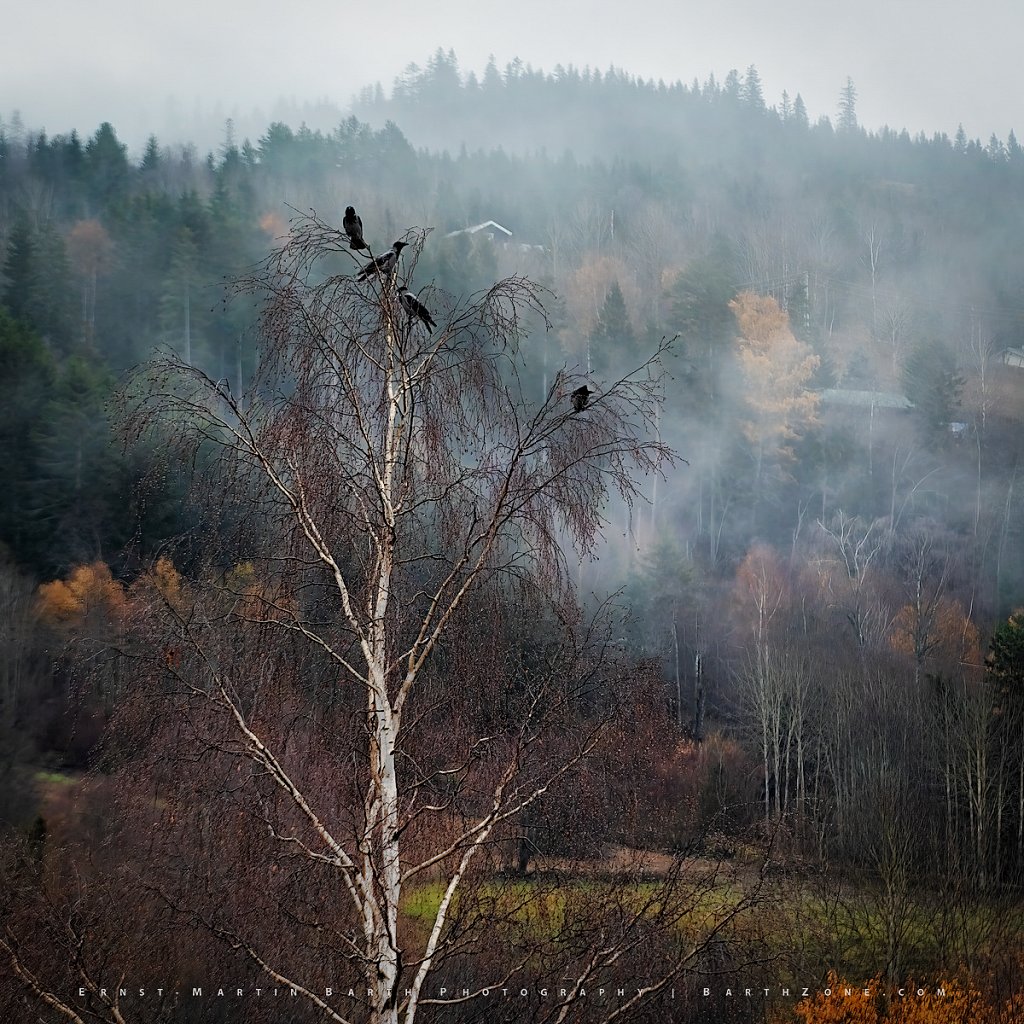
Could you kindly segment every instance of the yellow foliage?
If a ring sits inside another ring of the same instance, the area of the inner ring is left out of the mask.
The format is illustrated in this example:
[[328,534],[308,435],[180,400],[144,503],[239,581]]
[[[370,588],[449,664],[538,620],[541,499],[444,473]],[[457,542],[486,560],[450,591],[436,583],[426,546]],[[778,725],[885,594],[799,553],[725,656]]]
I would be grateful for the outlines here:
[[251,595],[257,593],[259,588],[254,564],[250,561],[245,561],[237,564],[226,574],[225,581],[226,588],[232,593],[239,595]]
[[66,581],[57,580],[41,585],[38,592],[40,613],[43,618],[54,624],[73,626],[81,625],[91,612],[98,612],[108,618],[113,618],[119,614],[125,603],[124,591],[120,583],[114,580],[108,566],[99,560],[89,565],[75,566]]
[[618,281],[628,310],[633,314],[639,305],[638,290],[628,264],[621,260],[605,255],[598,256],[588,255],[569,279],[563,291],[567,310],[577,326],[580,337],[585,337],[593,333],[609,288]]
[[1024,1021],[1024,990],[1014,994],[1007,1002],[1003,1008],[998,1020],[1000,1024],[1019,1024],[1019,1022]]
[[884,1024],[989,1024],[993,1018],[990,1009],[980,993],[971,986],[965,988],[956,983],[944,980],[923,989],[924,995],[918,995],[914,981],[908,981],[904,989],[905,997],[894,996],[890,1001],[887,1013],[883,1019]]
[[[838,977],[834,972],[830,972],[825,985],[811,998],[803,1000],[795,1007],[796,1018],[804,1024],[880,1024],[876,1003],[877,978],[865,985],[855,986]],[[870,994],[864,995],[865,988]]]
[[151,586],[171,608],[180,609],[183,601],[183,593],[182,578],[169,558],[160,557],[151,571],[140,576],[133,586],[133,593],[138,593],[140,588],[143,592]]
[[784,443],[801,435],[802,431],[816,422],[818,395],[805,387],[821,360],[790,331],[787,314],[772,297],[758,296],[750,291],[740,293],[730,304],[741,333],[739,340],[739,362],[746,384],[746,401],[752,417],[742,424],[747,438],[766,452],[772,447],[777,457],[790,458],[794,452]]
[[[795,1014],[801,1024],[987,1024],[997,1019],[981,994],[973,985],[943,980],[927,986],[920,986],[912,980],[894,988],[886,985],[878,975],[862,985],[851,984],[831,971],[825,985],[812,997],[797,1004]],[[1022,1018],[1005,1015],[999,1024],[1009,1024]],[[1011,1013],[1015,1009],[1011,1000],[1006,1012]]]
[[181,577],[169,559],[162,557],[157,562],[152,574],[154,585],[163,598],[173,607],[179,606],[181,598]]
[[758,295],[750,290],[739,293],[729,304],[736,318],[740,333],[749,348],[759,351],[769,349],[779,335],[790,332],[788,315],[773,297]]

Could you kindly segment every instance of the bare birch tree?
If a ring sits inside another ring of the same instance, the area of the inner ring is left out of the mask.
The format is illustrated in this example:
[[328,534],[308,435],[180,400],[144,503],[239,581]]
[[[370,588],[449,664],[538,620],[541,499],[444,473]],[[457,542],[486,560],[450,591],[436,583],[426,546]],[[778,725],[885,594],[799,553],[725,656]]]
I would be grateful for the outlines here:
[[[518,344],[529,326],[544,327],[540,291],[524,278],[506,279],[467,303],[420,291],[440,326],[432,333],[404,314],[390,278],[358,283],[350,275],[321,273],[344,249],[342,235],[313,216],[298,222],[286,244],[239,289],[259,302],[264,364],[251,393],[237,397],[179,359],[156,362],[137,375],[126,397],[129,431],[174,439],[170,449],[200,459],[210,456],[221,491],[221,536],[242,531],[237,552],[251,551],[252,580],[228,573],[215,601],[153,589],[147,651],[166,649],[163,684],[188,704],[192,738],[245,766],[260,795],[266,840],[304,861],[341,905],[336,929],[340,955],[362,975],[366,1020],[412,1024],[437,964],[464,949],[465,925],[453,927],[461,888],[512,823],[596,748],[601,730],[600,644],[587,644],[579,627],[568,630],[576,647],[530,672],[512,673],[498,663],[483,667],[520,688],[510,720],[467,734],[459,705],[482,673],[457,671],[459,646],[510,656],[486,642],[495,625],[470,612],[483,600],[533,603],[519,614],[571,625],[574,617],[567,551],[588,552],[602,528],[605,500],[614,492],[629,506],[640,493],[640,476],[660,472],[672,453],[648,433],[661,394],[661,348],[639,370],[602,387],[582,413],[568,399],[577,381],[560,372],[542,402],[530,405],[520,385]],[[268,653],[276,645],[313,653],[333,676],[330,699],[350,716],[317,751],[335,785],[315,785],[285,720],[293,711],[266,704],[286,667]],[[278,983],[295,987],[334,1021],[350,1019],[287,969],[287,961],[215,915],[205,923]],[[425,930],[414,940],[402,932],[399,909],[405,887],[426,877],[441,885]],[[264,661],[232,659],[224,625],[235,620],[260,634]],[[443,685],[452,721],[424,738],[422,725]],[[430,669],[439,658],[446,660],[446,685]],[[416,232],[409,252],[419,252],[426,233]]]

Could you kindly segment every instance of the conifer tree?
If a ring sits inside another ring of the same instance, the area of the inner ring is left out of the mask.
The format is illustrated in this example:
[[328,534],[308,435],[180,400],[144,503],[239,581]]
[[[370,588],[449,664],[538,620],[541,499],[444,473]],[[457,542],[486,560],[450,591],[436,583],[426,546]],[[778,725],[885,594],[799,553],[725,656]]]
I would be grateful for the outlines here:
[[848,77],[840,95],[839,114],[836,129],[841,133],[852,133],[857,131],[858,125],[856,110],[856,101],[857,95],[852,78]]

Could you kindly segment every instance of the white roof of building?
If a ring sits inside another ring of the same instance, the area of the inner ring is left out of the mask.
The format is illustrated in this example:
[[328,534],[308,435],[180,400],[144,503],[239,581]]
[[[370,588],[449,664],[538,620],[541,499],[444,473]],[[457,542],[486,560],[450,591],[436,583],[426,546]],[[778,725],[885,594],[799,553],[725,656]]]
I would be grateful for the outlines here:
[[512,237],[513,232],[493,220],[489,220],[480,224],[447,233],[446,237],[451,237],[462,234],[474,234],[488,229],[493,233],[495,230],[503,233],[509,237]]
[[900,393],[864,390],[840,389],[825,389],[820,392],[821,401],[827,404],[868,408],[872,407],[904,410],[913,408],[913,403],[904,395]]

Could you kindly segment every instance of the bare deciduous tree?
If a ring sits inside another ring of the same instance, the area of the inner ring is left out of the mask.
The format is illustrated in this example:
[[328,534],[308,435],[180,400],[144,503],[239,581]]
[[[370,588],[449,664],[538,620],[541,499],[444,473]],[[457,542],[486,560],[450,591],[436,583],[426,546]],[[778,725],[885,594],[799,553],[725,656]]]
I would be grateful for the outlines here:
[[[263,368],[251,393],[237,398],[179,359],[145,367],[127,392],[127,421],[132,434],[157,433],[198,459],[215,451],[213,476],[223,488],[223,516],[249,533],[235,553],[253,552],[251,581],[229,573],[215,598],[171,599],[157,586],[148,614],[149,652],[171,644],[164,667],[168,687],[188,705],[193,739],[249,768],[244,776],[260,795],[265,835],[314,870],[339,903],[341,950],[363,979],[369,1020],[411,1023],[425,998],[425,982],[439,963],[465,949],[466,922],[454,927],[459,892],[505,830],[596,748],[601,722],[600,645],[585,643],[524,673],[493,664],[494,675],[519,688],[513,719],[482,733],[460,729],[458,703],[476,704],[457,671],[449,673],[444,701],[454,718],[451,730],[424,738],[420,725],[440,691],[429,666],[442,657],[453,665],[496,626],[466,617],[482,596],[496,605],[519,597],[563,626],[577,618],[567,571],[567,548],[586,553],[602,528],[606,497],[613,492],[629,506],[640,493],[639,475],[659,472],[672,453],[648,433],[661,394],[661,348],[636,372],[603,387],[582,414],[567,399],[576,382],[561,372],[540,404],[529,404],[520,386],[518,344],[528,325],[545,322],[538,289],[523,278],[504,279],[470,303],[419,291],[441,326],[432,335],[401,312],[393,282],[319,273],[344,251],[341,234],[313,216],[298,223],[284,247],[239,290],[262,302]],[[349,712],[348,732],[338,726],[336,756],[321,745],[318,754],[335,785],[314,782],[285,719],[293,713],[268,680],[283,666],[230,656],[231,624],[314,654],[334,677],[330,700]],[[346,1020],[238,927],[211,919],[206,923],[274,979],[300,989],[331,1019]],[[401,931],[399,907],[407,885],[427,876],[441,885],[426,931],[415,940]],[[426,235],[412,233],[415,253]]]

